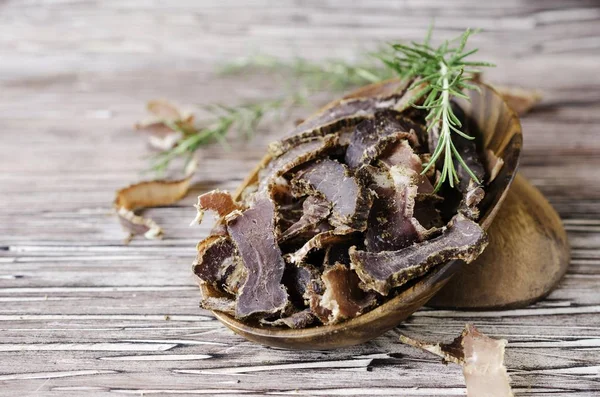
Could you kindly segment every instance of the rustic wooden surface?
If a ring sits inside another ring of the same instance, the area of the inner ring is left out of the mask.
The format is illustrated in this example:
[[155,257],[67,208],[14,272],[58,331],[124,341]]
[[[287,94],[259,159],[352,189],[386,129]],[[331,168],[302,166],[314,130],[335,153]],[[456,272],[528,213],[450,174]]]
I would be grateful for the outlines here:
[[[588,396],[600,394],[600,7],[598,1],[520,0],[447,2],[442,0],[349,2],[344,0],[316,1],[144,1],[139,0],[83,1],[0,1],[0,396],[154,395],[185,394],[230,395],[465,395],[460,368],[442,365],[437,358],[397,343],[399,331],[432,340],[451,340],[468,320],[493,337],[508,338],[507,362],[517,395]],[[472,41],[485,49],[480,56],[499,65],[487,75],[495,82],[539,88],[545,93],[543,106],[523,120],[525,144],[521,170],[546,195],[564,220],[572,248],[572,263],[565,279],[546,301],[521,310],[492,312],[419,311],[398,330],[358,347],[326,352],[281,351],[255,345],[235,336],[197,306],[199,298],[190,271],[196,241],[206,235],[208,226],[189,229],[195,194],[214,188],[234,189],[263,152],[266,143],[284,128],[274,124],[250,144],[236,146],[231,153],[217,148],[204,151],[193,193],[178,205],[147,211],[167,229],[164,241],[135,240],[129,247],[121,244],[124,234],[110,212],[114,189],[139,179],[148,151],[143,138],[131,132],[131,124],[144,116],[143,105],[149,98],[164,97],[183,103],[239,102],[244,99],[276,96],[281,86],[269,76],[225,79],[214,76],[215,65],[230,57],[259,53],[320,59],[333,56],[349,58],[383,40],[420,38],[431,17],[435,15],[439,37],[449,37],[469,25],[487,30]]]

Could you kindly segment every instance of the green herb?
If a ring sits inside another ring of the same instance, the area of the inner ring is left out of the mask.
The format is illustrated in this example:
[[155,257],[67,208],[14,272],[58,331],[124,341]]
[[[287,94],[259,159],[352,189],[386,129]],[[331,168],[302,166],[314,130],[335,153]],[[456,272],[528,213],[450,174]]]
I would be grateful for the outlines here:
[[452,132],[470,140],[475,138],[464,134],[460,129],[461,123],[452,109],[451,103],[454,98],[470,99],[462,90],[480,88],[468,82],[479,72],[478,67],[494,66],[493,64],[465,60],[471,55],[477,52],[477,48],[466,52],[465,47],[469,36],[475,32],[468,29],[460,36],[450,41],[446,41],[437,48],[430,46],[431,26],[423,44],[414,42],[409,45],[399,44],[390,44],[395,53],[392,57],[382,58],[383,62],[391,69],[396,71],[401,77],[415,79],[409,89],[420,89],[415,97],[415,101],[424,98],[422,105],[417,105],[413,102],[413,106],[427,110],[428,131],[435,129],[439,131],[439,140],[430,161],[425,166],[424,173],[434,166],[437,160],[443,155],[443,164],[441,175],[435,188],[436,192],[447,179],[452,188],[459,179],[452,158],[456,159],[469,174],[474,181],[479,183],[478,179],[467,165],[456,148],[452,140]]
[[[451,139],[454,132],[467,139],[475,139],[460,131],[461,123],[453,111],[451,103],[454,98],[470,99],[463,92],[464,88],[479,90],[477,86],[469,83],[479,71],[477,67],[494,66],[490,63],[469,61],[465,60],[478,50],[465,51],[465,47],[472,30],[466,30],[462,35],[435,48],[430,45],[432,30],[431,26],[423,43],[394,44],[362,57],[362,63],[353,64],[340,60],[327,60],[317,63],[298,57],[288,62],[274,57],[261,55],[242,59],[223,65],[218,74],[227,76],[243,74],[250,72],[264,72],[275,73],[284,77],[291,77],[294,93],[291,99],[294,104],[307,103],[307,93],[322,91],[338,91],[391,78],[398,74],[402,77],[415,79],[410,88],[420,90],[414,100],[425,99],[420,105],[413,102],[413,106],[427,110],[428,131],[439,133],[438,143],[430,160],[424,167],[423,174],[433,167],[439,159],[444,159],[441,175],[435,187],[436,192],[447,180],[452,188],[459,179],[453,160],[457,160],[476,183],[480,182],[462,158]],[[162,173],[174,158],[183,157],[191,160],[198,147],[218,141],[227,146],[226,136],[232,128],[240,131],[245,138],[250,137],[266,112],[279,109],[284,101],[269,101],[233,108],[218,106],[210,107],[216,118],[205,127],[184,130],[173,123],[169,127],[182,133],[183,137],[174,148],[154,156],[152,169]],[[379,58],[386,67],[382,67],[368,60]]]
[[181,132],[182,137],[173,148],[159,153],[151,158],[151,169],[160,175],[168,168],[172,160],[182,157],[186,158],[186,166],[193,158],[194,153],[202,146],[219,142],[225,147],[229,147],[226,137],[233,130],[237,131],[240,137],[246,139],[252,136],[261,121],[266,114],[281,108],[284,104],[284,100],[275,100],[232,107],[220,105],[211,105],[204,108],[213,115],[213,118],[203,123],[204,127],[183,128],[176,123],[164,122],[171,130]]
[[380,65],[376,60],[387,55],[388,50],[379,50],[378,52],[366,54],[361,63],[352,64],[342,60],[330,59],[317,63],[301,58],[296,58],[290,61],[285,61],[271,56],[259,55],[234,61],[223,65],[218,74],[225,76],[238,75],[250,72],[265,72],[276,73],[285,77],[291,77],[303,87],[312,92],[321,91],[342,91],[346,89],[380,81],[394,77],[394,71]]

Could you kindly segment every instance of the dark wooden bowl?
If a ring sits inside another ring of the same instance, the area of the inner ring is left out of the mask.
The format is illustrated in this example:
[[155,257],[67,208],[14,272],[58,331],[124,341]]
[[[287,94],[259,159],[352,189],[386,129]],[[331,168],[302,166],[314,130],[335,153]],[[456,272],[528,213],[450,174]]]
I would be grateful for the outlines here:
[[472,310],[511,309],[524,307],[547,296],[558,284],[566,272],[570,261],[570,250],[565,230],[557,213],[539,191],[526,180],[521,174],[517,174],[505,200],[487,232],[490,242],[487,248],[478,258],[455,275],[427,305],[433,307]]
[[[235,332],[252,341],[271,346],[294,349],[331,349],[363,343],[376,337],[395,327],[430,300],[462,266],[462,261],[452,261],[439,266],[393,298],[371,311],[357,317],[335,325],[319,326],[298,330],[268,327],[247,323],[221,312],[212,312],[222,323]],[[480,84],[481,92],[473,91],[468,92],[472,102],[462,101],[461,106],[476,125],[482,136],[483,145],[504,161],[504,166],[496,178],[486,189],[486,198],[481,206],[482,214],[480,223],[485,230],[490,226],[504,199],[517,169],[522,143],[521,126],[517,116],[494,90],[485,84]],[[396,79],[363,87],[342,99],[384,95],[392,92],[401,85]],[[271,160],[267,155],[242,183],[235,196],[239,200],[242,190],[247,186],[257,182],[259,170]],[[204,295],[212,293],[209,289],[203,288]],[[332,106],[340,101],[335,101],[324,108]]]

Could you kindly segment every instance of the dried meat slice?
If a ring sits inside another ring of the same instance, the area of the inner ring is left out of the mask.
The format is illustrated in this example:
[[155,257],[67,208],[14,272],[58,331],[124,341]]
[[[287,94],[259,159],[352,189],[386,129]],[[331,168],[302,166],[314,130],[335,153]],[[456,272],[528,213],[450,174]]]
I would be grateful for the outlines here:
[[331,204],[323,198],[318,196],[309,196],[304,200],[302,208],[303,208],[302,214],[299,220],[293,224],[283,233],[279,239],[280,243],[288,240],[317,227],[318,225],[328,217],[331,211]]
[[307,294],[310,283],[314,280],[320,278],[320,273],[315,266],[307,264],[287,264],[286,267],[283,278],[283,282],[287,289],[289,294],[289,299],[294,306],[301,308],[307,305]]
[[[397,250],[426,239],[436,232],[436,228],[426,228],[415,218],[415,201],[418,195],[418,184],[421,176],[412,170],[402,166],[395,165],[389,169],[372,167],[365,167],[366,172],[370,175],[371,182],[370,187],[376,194],[368,220],[368,224],[365,234],[365,245],[367,250],[372,252],[389,251]],[[431,209],[435,215],[435,209]]]
[[[480,160],[475,141],[468,140],[462,137],[453,138],[453,142],[458,152],[463,160],[478,179],[480,183],[484,181],[485,175],[485,170],[483,165]],[[459,179],[458,190],[464,193],[482,185],[474,182],[470,175],[463,165],[459,161],[455,159],[454,164],[456,168]]]
[[284,138],[271,144],[269,148],[270,154],[275,157],[280,155],[297,145],[336,131],[345,127],[352,127],[366,119],[372,118],[377,110],[390,108],[401,111],[410,106],[405,94],[411,80],[394,82],[394,88],[387,92],[385,96],[375,96],[345,99],[325,109],[320,113],[298,125]]
[[202,297],[199,306],[207,310],[223,312],[231,315],[235,315],[235,307],[236,303],[232,296],[227,294],[212,286],[204,283],[201,287],[201,291]]
[[343,242],[349,239],[352,235],[350,230],[339,231],[337,230],[328,230],[317,234],[311,238],[300,248],[293,253],[286,256],[286,259],[291,263],[299,264],[305,262],[305,259],[311,251],[316,250],[323,249],[329,246]]
[[423,275],[433,267],[447,261],[460,259],[468,263],[478,257],[487,244],[487,237],[479,225],[461,214],[457,214],[450,222],[441,235],[432,239],[395,251],[370,252],[357,250],[354,246],[350,250],[351,268],[355,270],[362,281],[362,287],[366,290],[374,290],[383,295],[387,295],[391,289],[402,285],[411,279]]
[[368,220],[368,224],[365,234],[365,245],[367,250],[371,252],[388,251],[395,250],[406,247],[419,239],[420,226],[413,216],[414,201],[417,194],[417,186],[409,179],[407,184],[396,185],[389,171],[372,167],[368,168],[371,178],[370,187],[376,194]]
[[[477,178],[479,182],[474,181],[466,169],[458,160],[454,159],[454,163],[459,179],[458,190],[463,194],[463,198],[457,210],[469,218],[475,220],[479,219],[479,211],[478,206],[485,194],[485,192],[482,187],[486,172],[485,168],[481,161],[477,146],[476,139],[470,140],[460,136],[455,136],[453,140],[454,145],[460,156],[468,167]],[[470,126],[464,112],[458,105],[454,105],[456,115],[462,122],[464,131],[467,135],[474,136],[469,130]]]
[[334,133],[311,141],[302,143],[292,148],[288,151],[280,156],[271,160],[259,174],[259,183],[258,192],[264,192],[272,184],[274,179],[307,162],[315,159],[322,155],[336,146],[338,142],[338,136]]
[[193,272],[199,279],[201,283],[209,284],[218,289],[229,293],[235,295],[244,282],[247,275],[246,271],[235,247],[230,238],[226,236],[211,235],[197,245],[198,253],[193,265]]
[[307,194],[320,195],[329,201],[332,206],[332,213],[328,222],[339,230],[354,230],[363,231],[366,227],[369,211],[373,200],[371,192],[367,187],[363,176],[359,174],[352,176],[346,166],[334,160],[327,159],[315,162],[297,174],[292,181],[293,188],[300,194]]
[[233,258],[236,254],[236,248],[228,237],[218,236],[210,236],[198,244],[198,253],[196,259],[193,264],[193,273],[203,282],[218,286],[224,279],[228,269],[235,265]]
[[279,312],[285,308],[288,302],[288,295],[282,281],[285,265],[281,252],[275,239],[274,226],[275,206],[271,199],[263,197],[257,199],[251,207],[239,213],[232,213],[227,219],[227,225],[228,231],[241,257],[248,274],[246,281],[239,291],[236,303],[236,317],[241,318],[261,314],[271,314]]
[[402,139],[410,139],[415,146],[419,145],[415,129],[421,128],[411,121],[403,117],[400,113],[387,109],[376,113],[374,118],[365,120],[356,126],[345,154],[345,163],[352,169],[356,169],[362,165],[369,164],[375,159],[381,155],[386,149]]
[[363,313],[374,306],[377,303],[376,294],[363,291],[359,286],[360,280],[354,271],[337,262],[334,266],[328,268],[323,272],[322,277],[324,288],[324,292],[319,303],[320,306],[329,312],[327,319],[326,324],[335,324],[347,319],[353,318]]
[[418,188],[417,192],[421,194],[433,194],[434,188],[426,175],[422,175],[423,167],[422,159],[415,153],[408,140],[401,140],[383,153],[379,158],[380,164],[384,164],[387,168],[391,168],[395,166],[402,166],[413,171],[414,171],[414,178]]

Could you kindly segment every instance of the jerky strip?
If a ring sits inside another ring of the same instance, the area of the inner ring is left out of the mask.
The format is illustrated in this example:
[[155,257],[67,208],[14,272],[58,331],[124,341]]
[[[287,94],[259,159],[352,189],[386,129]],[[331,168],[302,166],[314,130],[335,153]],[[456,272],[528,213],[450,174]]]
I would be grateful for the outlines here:
[[[368,220],[368,224],[365,234],[365,243],[367,250],[373,252],[397,250],[406,247],[414,242],[424,240],[424,229],[413,216],[417,186],[409,174],[396,184],[389,171],[378,169],[374,167],[368,167],[373,183],[369,186],[376,194]],[[394,170],[397,174],[403,170],[395,168]]]
[[351,267],[355,270],[362,281],[362,287],[366,290],[374,290],[383,295],[387,295],[391,289],[402,285],[411,279],[422,275],[435,266],[448,261],[459,259],[468,263],[476,259],[487,245],[487,237],[479,225],[459,213],[451,220],[446,229],[440,236],[408,247],[397,251],[384,251],[376,253],[357,250],[354,246],[350,248]]
[[274,203],[268,198],[262,197],[257,200],[252,207],[242,212],[230,214],[227,220],[227,225],[229,233],[238,250],[248,274],[246,281],[239,292],[236,304],[236,318],[243,318],[257,314],[267,314],[279,312],[284,309],[288,302],[287,292],[281,282],[285,267],[281,252],[275,240],[274,231]]

